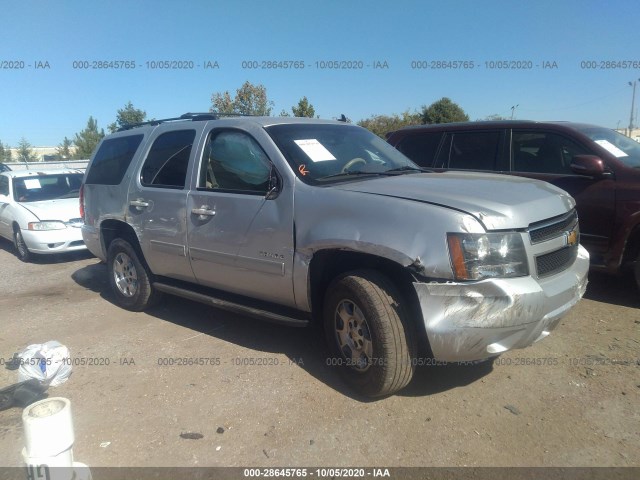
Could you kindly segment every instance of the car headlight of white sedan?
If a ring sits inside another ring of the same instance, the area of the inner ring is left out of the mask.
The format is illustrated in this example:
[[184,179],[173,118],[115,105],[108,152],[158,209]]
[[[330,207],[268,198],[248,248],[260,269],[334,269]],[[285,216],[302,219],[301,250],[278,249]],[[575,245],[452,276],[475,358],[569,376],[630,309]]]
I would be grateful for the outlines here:
[[61,230],[67,228],[64,222],[58,221],[42,221],[38,222],[28,222],[28,230],[35,231]]

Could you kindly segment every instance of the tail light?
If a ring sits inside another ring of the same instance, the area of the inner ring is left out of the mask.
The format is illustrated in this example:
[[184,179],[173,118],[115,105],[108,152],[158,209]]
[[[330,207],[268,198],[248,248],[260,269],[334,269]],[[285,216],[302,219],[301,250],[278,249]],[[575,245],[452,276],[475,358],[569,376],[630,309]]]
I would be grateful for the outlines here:
[[84,184],[82,184],[79,191],[79,205],[80,215],[83,221],[84,222],[85,222],[85,218],[84,197]]

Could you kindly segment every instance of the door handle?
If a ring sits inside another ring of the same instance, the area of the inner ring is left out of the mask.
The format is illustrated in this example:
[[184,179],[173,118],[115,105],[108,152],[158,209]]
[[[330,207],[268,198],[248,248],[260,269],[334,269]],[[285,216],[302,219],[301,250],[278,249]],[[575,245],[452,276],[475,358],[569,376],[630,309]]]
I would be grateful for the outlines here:
[[150,204],[142,199],[137,199],[129,202],[130,206],[134,206],[137,210],[141,210],[148,207],[149,205]]
[[204,205],[199,208],[192,208],[191,213],[196,215],[203,216],[215,216],[215,211],[210,209],[207,205]]

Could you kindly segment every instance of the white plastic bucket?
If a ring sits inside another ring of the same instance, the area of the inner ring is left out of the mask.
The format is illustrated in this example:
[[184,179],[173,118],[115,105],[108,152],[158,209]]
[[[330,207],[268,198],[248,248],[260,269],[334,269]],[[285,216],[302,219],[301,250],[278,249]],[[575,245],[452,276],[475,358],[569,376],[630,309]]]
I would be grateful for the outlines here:
[[[71,449],[75,440],[74,435],[70,403],[68,399],[60,397],[53,397],[36,402],[30,405],[23,410],[22,418],[25,437],[25,456],[32,458],[57,457],[61,454],[60,461],[65,458],[64,452]],[[68,466],[72,466],[73,460],[71,455],[71,460]]]

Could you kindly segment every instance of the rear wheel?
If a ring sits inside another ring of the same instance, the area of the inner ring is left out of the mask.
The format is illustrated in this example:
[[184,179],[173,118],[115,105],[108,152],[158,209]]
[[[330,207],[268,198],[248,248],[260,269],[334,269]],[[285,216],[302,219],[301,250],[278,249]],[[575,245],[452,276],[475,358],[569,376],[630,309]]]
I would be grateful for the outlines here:
[[25,242],[21,232],[20,228],[16,227],[14,231],[14,244],[16,252],[17,257],[24,262],[30,262],[33,256],[29,250]]
[[148,268],[140,259],[134,248],[126,241],[122,239],[115,239],[110,244],[107,256],[107,264],[109,277],[116,303],[123,308],[134,311],[142,311],[154,305],[160,297],[160,293],[153,288],[152,281],[152,275]]
[[349,385],[363,395],[375,397],[393,394],[407,385],[413,376],[417,344],[413,326],[408,318],[399,293],[389,279],[375,271],[367,270],[350,272],[335,279],[328,288],[324,306],[324,323],[326,336],[332,356],[327,363],[339,367],[343,376]]

